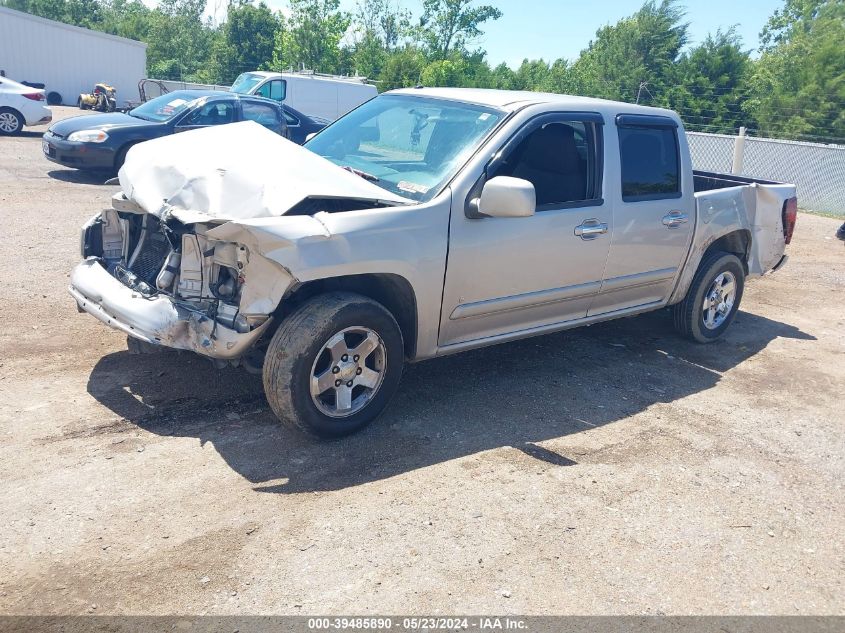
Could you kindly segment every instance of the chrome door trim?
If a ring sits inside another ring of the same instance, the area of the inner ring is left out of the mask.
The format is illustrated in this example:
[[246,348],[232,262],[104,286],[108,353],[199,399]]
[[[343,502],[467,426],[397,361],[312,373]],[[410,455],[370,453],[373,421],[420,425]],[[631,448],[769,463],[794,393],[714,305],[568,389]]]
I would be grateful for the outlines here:
[[600,292],[602,294],[619,290],[645,286],[665,282],[673,279],[677,270],[676,268],[666,268],[658,270],[616,277],[604,280]]
[[665,305],[665,300],[657,301],[604,313],[566,321],[562,321],[505,333],[439,346],[436,353],[437,357],[448,355],[464,351],[498,344],[575,328],[585,325],[602,322],[652,311]]
[[454,309],[449,318],[451,320],[456,320],[530,308],[552,303],[556,303],[589,297],[597,293],[601,286],[601,282],[597,281],[588,283],[497,298],[459,305]]

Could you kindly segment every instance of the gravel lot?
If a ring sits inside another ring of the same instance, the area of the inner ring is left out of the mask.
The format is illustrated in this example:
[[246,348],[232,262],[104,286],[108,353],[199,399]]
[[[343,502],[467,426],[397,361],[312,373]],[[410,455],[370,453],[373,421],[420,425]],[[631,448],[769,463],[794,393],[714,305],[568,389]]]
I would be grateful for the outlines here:
[[[677,339],[662,312],[412,365],[387,415],[363,433],[338,442],[316,443],[279,426],[264,402],[260,379],[235,370],[216,371],[208,361],[184,353],[130,357],[123,336],[76,310],[66,291],[68,273],[78,258],[78,227],[117,191],[99,178],[59,168],[41,156],[39,127],[18,138],[0,138],[0,435],[0,614],[270,614],[364,613],[671,614],[844,614],[845,561],[845,406],[845,247],[833,237],[838,221],[801,214],[786,268],[747,287],[741,313],[723,341],[703,347]],[[55,108],[57,117],[79,114],[74,108]]]

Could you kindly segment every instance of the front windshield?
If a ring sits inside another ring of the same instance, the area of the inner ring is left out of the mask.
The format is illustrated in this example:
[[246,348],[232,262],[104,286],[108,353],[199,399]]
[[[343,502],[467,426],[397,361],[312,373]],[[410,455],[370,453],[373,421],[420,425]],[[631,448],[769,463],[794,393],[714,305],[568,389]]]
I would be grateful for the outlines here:
[[405,95],[384,95],[375,98],[338,120],[307,143],[306,148],[340,166],[351,169],[386,190],[419,201],[432,199],[478,147],[504,116],[500,110],[458,102]]
[[167,121],[178,115],[203,96],[191,91],[177,91],[165,94],[150,100],[131,110],[128,114],[134,117],[150,121],[161,122]]
[[243,94],[250,94],[250,91],[265,78],[260,75],[249,73],[243,73],[237,77],[230,89],[231,92]]

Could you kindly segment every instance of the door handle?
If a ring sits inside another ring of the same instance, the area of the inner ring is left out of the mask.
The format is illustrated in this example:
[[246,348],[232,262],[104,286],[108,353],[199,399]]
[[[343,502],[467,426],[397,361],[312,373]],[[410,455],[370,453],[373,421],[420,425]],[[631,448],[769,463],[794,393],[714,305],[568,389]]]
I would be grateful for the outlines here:
[[682,224],[687,223],[688,219],[687,215],[679,211],[671,211],[670,213],[662,218],[662,224],[669,228],[678,228]]
[[584,240],[590,240],[608,232],[608,225],[605,223],[600,223],[597,219],[593,218],[593,219],[584,220],[581,225],[576,226],[574,230],[574,234]]

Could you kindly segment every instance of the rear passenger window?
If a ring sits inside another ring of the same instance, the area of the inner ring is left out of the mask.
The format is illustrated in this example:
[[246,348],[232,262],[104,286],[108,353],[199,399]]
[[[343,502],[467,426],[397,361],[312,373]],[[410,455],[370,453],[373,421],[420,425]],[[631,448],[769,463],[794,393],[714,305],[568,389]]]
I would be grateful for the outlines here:
[[266,104],[262,104],[254,102],[243,101],[242,106],[243,116],[245,120],[250,120],[273,129],[278,128],[280,124],[280,120],[277,108]]
[[656,199],[680,197],[680,180],[679,157],[676,129],[668,127],[618,126],[621,158],[621,179],[623,200],[627,202]]
[[595,124],[588,122],[563,120],[545,123],[532,131],[508,154],[502,166],[495,175],[511,176],[529,181],[534,185],[538,210],[557,208],[561,206],[571,206],[596,200],[600,197],[600,179],[596,176],[599,172],[597,161]]

